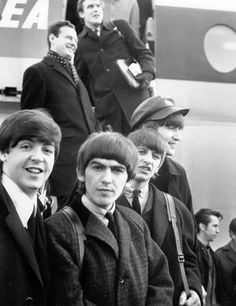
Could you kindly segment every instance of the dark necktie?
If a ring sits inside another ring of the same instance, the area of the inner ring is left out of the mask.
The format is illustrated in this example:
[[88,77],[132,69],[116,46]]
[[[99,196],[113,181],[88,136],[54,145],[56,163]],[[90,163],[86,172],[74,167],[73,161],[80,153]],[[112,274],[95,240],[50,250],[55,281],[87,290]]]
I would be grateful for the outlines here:
[[141,208],[140,204],[139,199],[140,190],[134,190],[133,192],[133,196],[132,207],[135,211],[141,215]]
[[116,239],[118,236],[116,226],[114,221],[114,217],[112,213],[111,212],[107,212],[105,216],[108,220],[109,221],[108,223],[108,227],[111,231],[115,237]]
[[35,220],[34,213],[32,213],[30,217],[30,220],[29,218],[27,225],[28,223],[28,231],[32,239],[33,242],[35,238]]

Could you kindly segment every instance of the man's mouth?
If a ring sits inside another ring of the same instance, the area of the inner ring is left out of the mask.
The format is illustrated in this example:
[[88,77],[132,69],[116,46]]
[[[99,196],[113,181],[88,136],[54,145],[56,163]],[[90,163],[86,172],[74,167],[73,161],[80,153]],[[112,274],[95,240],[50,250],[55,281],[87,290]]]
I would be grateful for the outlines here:
[[31,167],[25,169],[27,170],[27,171],[33,174],[39,174],[43,172],[43,170],[39,168]]
[[74,53],[76,49],[74,48],[76,47],[70,46],[65,47],[72,52]]
[[150,172],[152,170],[151,167],[147,166],[139,166],[138,168],[145,171],[146,172]]
[[112,193],[114,191],[112,189],[106,188],[99,188],[98,190],[101,192],[107,192],[105,193],[110,192]]

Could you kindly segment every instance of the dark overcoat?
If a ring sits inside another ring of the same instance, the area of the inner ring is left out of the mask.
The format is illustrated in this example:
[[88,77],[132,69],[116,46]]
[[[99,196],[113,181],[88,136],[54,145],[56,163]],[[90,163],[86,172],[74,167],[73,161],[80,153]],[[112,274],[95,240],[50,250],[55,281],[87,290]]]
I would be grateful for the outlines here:
[[49,255],[50,265],[52,269],[52,284],[53,300],[51,305],[62,305],[66,306],[75,305],[98,305],[105,306],[118,305],[137,306],[152,305],[165,306],[172,305],[172,296],[173,290],[166,259],[161,250],[151,238],[148,228],[142,218],[132,211],[124,207],[116,207],[115,220],[119,237],[117,241],[110,230],[93,214],[88,211],[81,203],[78,196],[72,201],[71,205],[79,216],[84,225],[86,238],[85,243],[85,252],[81,271],[78,241],[71,225],[61,212],[57,213],[45,220],[48,239]]
[[[196,244],[196,251],[201,278],[202,284],[204,287],[207,292],[208,283],[209,279],[209,271],[211,268],[211,263],[205,246],[197,239]],[[215,252],[210,248],[209,249],[210,253],[213,260],[213,263],[215,267],[216,273],[216,294],[217,302],[220,303],[221,301],[223,281],[222,272],[220,271],[220,267],[218,257],[217,257]]]
[[60,127],[62,131],[62,139],[60,153],[55,165],[51,176],[52,188],[52,194],[58,196],[65,195],[68,189],[72,184],[76,176],[75,170],[76,168],[76,158],[78,149],[90,133],[94,131],[94,117],[89,97],[86,89],[80,79],[76,86],[71,76],[62,65],[58,63],[53,59],[49,57],[45,57],[42,61],[30,67],[25,71],[23,79],[23,84],[21,100],[21,109],[46,108]]
[[158,176],[151,180],[154,185],[160,190],[169,194],[175,197],[185,204],[193,216],[194,214],[193,212],[192,197],[190,188],[185,169],[179,163],[172,159],[168,157],[166,157],[162,166],[158,172]]
[[34,250],[32,242],[29,235],[23,226],[20,220],[16,210],[8,194],[0,182],[0,304],[6,306],[21,306],[28,305],[43,306],[47,305],[47,293],[49,280],[48,271],[46,249],[46,244],[44,228],[41,216],[39,211],[37,211],[36,219],[37,233],[37,245]]
[[[154,185],[150,184],[150,190],[148,199],[144,210],[142,216],[148,225],[153,239],[159,246],[166,256],[168,261],[171,276],[174,284],[175,290],[174,294],[173,305],[178,305],[179,296],[183,289],[183,285],[179,266],[175,240],[171,223],[168,219],[167,209],[163,191],[159,191]],[[179,231],[182,248],[185,258],[185,262],[184,264],[188,282],[191,289],[195,290],[201,298],[201,286],[200,277],[195,250],[195,234],[192,216],[186,208],[178,199],[174,198],[175,207],[176,207],[177,224]],[[130,204],[123,194],[118,200],[117,203],[131,208]]]
[[233,284],[232,277],[233,270],[236,269],[236,252],[232,247],[230,243],[229,243],[224,246],[216,250],[217,264],[218,262],[219,268],[221,281],[220,292],[221,305],[224,306],[234,306],[235,304],[236,290],[236,284]]
[[150,50],[148,50],[126,21],[122,20],[117,20],[112,23],[104,23],[99,37],[89,28],[85,27],[78,37],[78,47],[75,56],[75,62],[79,74],[88,85],[95,105],[95,110],[97,118],[101,120],[113,110],[114,113],[115,101],[118,101],[119,105],[123,111],[129,123],[132,114],[134,110],[139,104],[150,96],[148,89],[137,89],[131,88],[121,73],[116,63],[117,59],[125,59],[130,64],[135,58],[141,66],[142,71],[149,72],[154,78],[155,74],[154,60]]

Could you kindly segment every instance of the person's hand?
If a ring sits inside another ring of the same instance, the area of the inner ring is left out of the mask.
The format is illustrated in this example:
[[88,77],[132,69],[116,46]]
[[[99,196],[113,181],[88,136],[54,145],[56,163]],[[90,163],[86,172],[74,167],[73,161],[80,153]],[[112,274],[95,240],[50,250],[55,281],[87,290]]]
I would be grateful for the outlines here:
[[140,88],[144,88],[149,87],[151,80],[152,82],[153,76],[151,73],[147,72],[143,72],[139,74],[134,78],[140,83]]
[[185,291],[182,292],[179,299],[179,304],[180,306],[184,305],[189,306],[201,306],[201,300],[199,296],[194,290],[190,290],[190,298],[189,296],[187,300],[187,297]]

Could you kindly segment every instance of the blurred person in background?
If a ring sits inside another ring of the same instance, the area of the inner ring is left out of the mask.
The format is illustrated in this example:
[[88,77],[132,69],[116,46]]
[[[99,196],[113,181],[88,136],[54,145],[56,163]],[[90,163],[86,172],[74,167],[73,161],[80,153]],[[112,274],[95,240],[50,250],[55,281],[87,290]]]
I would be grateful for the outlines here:
[[205,305],[208,306],[220,306],[221,297],[219,293],[221,286],[221,277],[219,267],[219,263],[217,259],[216,253],[211,249],[210,243],[216,239],[220,231],[219,226],[220,222],[223,218],[221,213],[208,208],[201,208],[195,215],[195,219],[197,234],[197,255],[199,267],[201,275],[201,279],[203,287],[206,292]]
[[221,273],[222,283],[220,290],[222,296],[221,301],[222,299],[221,306],[235,306],[236,284],[232,281],[236,278],[233,274],[236,269],[236,218],[231,220],[229,227],[229,235],[231,239],[227,244],[223,246],[216,250],[216,254],[218,259]]
[[138,35],[139,35],[140,27],[140,15],[139,6],[137,2],[137,0],[103,0],[104,4],[104,21],[107,22],[112,21],[118,19],[123,19],[129,23]]

